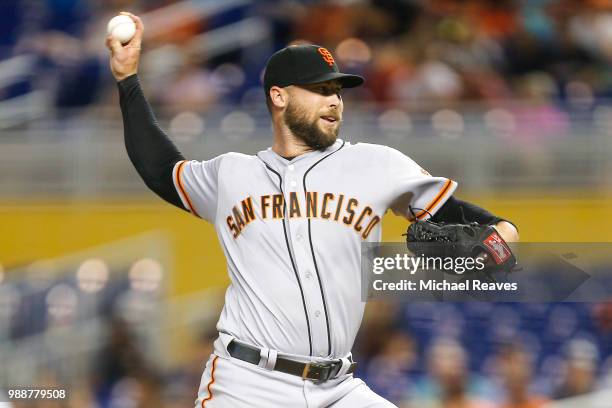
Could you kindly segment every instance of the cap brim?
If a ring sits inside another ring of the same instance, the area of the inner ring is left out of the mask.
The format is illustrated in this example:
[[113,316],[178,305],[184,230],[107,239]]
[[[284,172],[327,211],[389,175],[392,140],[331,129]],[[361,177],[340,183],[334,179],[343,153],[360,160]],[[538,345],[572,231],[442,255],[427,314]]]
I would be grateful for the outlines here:
[[364,78],[360,76],[356,75],[341,73],[334,72],[330,72],[313,77],[296,83],[296,85],[305,84],[312,84],[334,80],[340,80],[343,88],[351,88],[359,86],[364,83]]

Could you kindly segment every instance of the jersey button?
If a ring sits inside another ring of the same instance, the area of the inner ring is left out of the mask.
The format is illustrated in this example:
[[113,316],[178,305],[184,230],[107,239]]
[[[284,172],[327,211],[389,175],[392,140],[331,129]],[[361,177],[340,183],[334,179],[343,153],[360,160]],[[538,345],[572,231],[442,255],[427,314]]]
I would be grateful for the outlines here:
[[320,317],[321,313],[321,312],[317,310],[316,312],[315,310],[315,317],[318,317],[316,318]]
[[296,237],[297,241],[302,241],[303,237],[302,235],[298,233],[297,235],[296,233]]
[[289,171],[293,171],[295,168],[296,167],[292,164],[289,164],[291,165],[287,165],[289,166],[287,167]]
[[295,187],[297,186],[297,182],[294,180],[293,179],[290,183],[291,187]]
[[309,279],[313,276],[312,275],[310,272],[306,272],[305,275],[306,278]]

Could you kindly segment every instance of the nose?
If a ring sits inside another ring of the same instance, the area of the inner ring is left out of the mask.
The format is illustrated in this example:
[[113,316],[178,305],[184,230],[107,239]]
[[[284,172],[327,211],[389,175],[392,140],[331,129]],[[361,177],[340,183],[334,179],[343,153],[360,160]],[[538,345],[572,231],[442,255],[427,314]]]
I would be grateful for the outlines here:
[[339,94],[333,94],[328,96],[328,101],[330,109],[331,108],[338,108],[341,102],[341,98]]

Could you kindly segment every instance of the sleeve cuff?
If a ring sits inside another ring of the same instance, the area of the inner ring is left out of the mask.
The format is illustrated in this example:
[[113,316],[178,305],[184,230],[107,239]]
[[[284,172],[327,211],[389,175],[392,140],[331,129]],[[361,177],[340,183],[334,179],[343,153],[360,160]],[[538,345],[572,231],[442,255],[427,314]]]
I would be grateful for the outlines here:
[[123,90],[129,88],[134,85],[139,84],[139,79],[137,74],[133,74],[117,82],[118,87]]
[[419,209],[421,210],[414,215],[417,220],[425,220],[430,218],[434,216],[437,212],[452,195],[457,187],[457,183],[454,181],[447,178],[445,183],[438,193],[429,203],[425,208]]

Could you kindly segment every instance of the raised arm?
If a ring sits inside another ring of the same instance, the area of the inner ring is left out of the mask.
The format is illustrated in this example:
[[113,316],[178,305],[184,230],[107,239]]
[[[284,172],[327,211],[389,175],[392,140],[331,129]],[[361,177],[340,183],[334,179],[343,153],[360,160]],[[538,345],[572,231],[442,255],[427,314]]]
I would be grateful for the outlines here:
[[127,153],[138,173],[149,188],[165,200],[178,207],[186,210],[174,186],[172,178],[173,168],[176,163],[185,159],[177,148],[159,126],[152,110],[143,93],[137,75],[144,27],[141,19],[131,13],[121,12],[134,20],[136,27],[136,34],[127,44],[123,45],[117,40],[110,36],[106,37],[106,45],[111,52],[110,61],[111,72],[117,81],[124,127],[124,136]]

